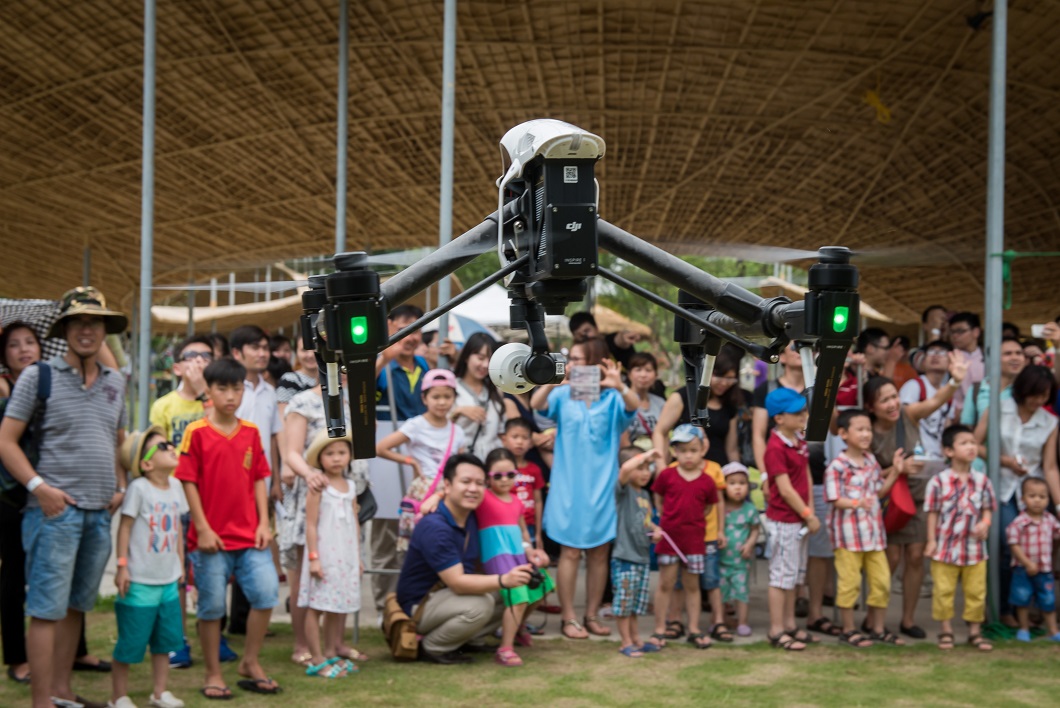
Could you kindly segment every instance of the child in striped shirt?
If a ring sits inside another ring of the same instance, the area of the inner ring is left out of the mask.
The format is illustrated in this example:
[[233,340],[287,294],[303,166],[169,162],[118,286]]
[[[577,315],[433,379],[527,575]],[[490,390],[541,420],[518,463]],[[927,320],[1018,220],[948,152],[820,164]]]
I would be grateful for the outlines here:
[[[867,412],[859,409],[848,409],[839,415],[837,425],[840,436],[848,448],[834,459],[825,472],[824,483],[825,500],[831,503],[831,538],[835,553],[835,567],[838,579],[836,601],[841,613],[843,628],[840,641],[857,648],[868,648],[875,642],[903,645],[903,641],[883,627],[889,599],[891,574],[885,551],[886,541],[880,498],[888,493],[903,470],[903,455],[895,455],[894,465],[886,479],[870,449],[873,437],[872,421]],[[855,626],[854,608],[862,583],[862,571],[869,587],[867,624],[873,629],[867,637]]]
[[1021,494],[1025,510],[1006,528],[1006,540],[1011,550],[1013,568],[1009,599],[1009,603],[1015,608],[1020,627],[1015,638],[1026,643],[1030,641],[1028,608],[1033,598],[1044,618],[1049,640],[1060,642],[1060,633],[1057,626],[1052,558],[1053,542],[1060,538],[1060,521],[1046,510],[1049,500],[1048,486],[1043,479],[1035,477],[1025,477],[1021,486]]
[[931,573],[934,584],[932,607],[932,617],[942,623],[937,646],[946,651],[955,647],[952,623],[956,586],[959,579],[965,594],[964,619],[969,625],[968,643],[981,651],[991,651],[994,646],[981,635],[981,625],[985,617],[987,562],[986,542],[997,498],[986,474],[972,470],[971,466],[978,454],[978,446],[973,431],[967,425],[952,425],[945,429],[942,436],[943,451],[951,466],[930,480],[925,493],[924,509],[928,516],[928,541],[924,552],[931,560]]

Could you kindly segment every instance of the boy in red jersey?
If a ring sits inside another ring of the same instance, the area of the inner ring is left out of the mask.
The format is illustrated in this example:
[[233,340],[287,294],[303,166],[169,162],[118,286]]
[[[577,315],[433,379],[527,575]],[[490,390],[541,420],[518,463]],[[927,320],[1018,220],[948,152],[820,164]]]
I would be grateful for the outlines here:
[[248,619],[244,657],[239,665],[239,687],[255,693],[276,694],[282,689],[267,676],[258,659],[273,608],[278,602],[278,580],[268,547],[271,537],[268,525],[266,479],[272,474],[256,426],[235,416],[242,399],[245,367],[228,358],[212,362],[203,372],[211,402],[206,417],[187,426],[181,445],[181,456],[175,477],[183,483],[192,521],[187,540],[198,594],[199,630],[206,672],[203,696],[214,700],[232,697],[222,677],[218,655],[228,578],[234,573],[252,608]]

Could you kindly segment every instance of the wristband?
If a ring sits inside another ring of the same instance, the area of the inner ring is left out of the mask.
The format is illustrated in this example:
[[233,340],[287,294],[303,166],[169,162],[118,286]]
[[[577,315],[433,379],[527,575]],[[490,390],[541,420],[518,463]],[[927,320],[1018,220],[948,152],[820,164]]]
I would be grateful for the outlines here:
[[33,493],[36,489],[44,483],[43,477],[36,475],[26,484],[26,488],[29,493]]
[[308,558],[310,561],[314,561],[319,560],[319,554],[316,552],[311,552],[308,554]]
[[409,465],[411,466],[414,460],[411,456],[406,456],[403,461],[404,464]]
[[800,516],[804,519],[809,519],[813,514],[813,510],[807,506],[800,512]]
[[120,486],[116,488],[116,493],[122,494],[126,494],[127,488],[123,486]]
[[507,589],[505,585],[503,583],[503,577],[502,573],[497,575],[499,587],[502,589]]
[[534,547],[532,543],[523,541],[525,542],[522,543],[523,548],[528,550],[533,548]]
[[947,382],[948,385],[953,387],[955,389],[960,388],[961,384],[963,383],[952,378],[950,378]]
[[127,557],[118,557],[116,563],[117,567],[122,568],[127,567],[128,563]]
[[624,384],[622,389],[620,394],[624,397],[630,390],[629,386]]

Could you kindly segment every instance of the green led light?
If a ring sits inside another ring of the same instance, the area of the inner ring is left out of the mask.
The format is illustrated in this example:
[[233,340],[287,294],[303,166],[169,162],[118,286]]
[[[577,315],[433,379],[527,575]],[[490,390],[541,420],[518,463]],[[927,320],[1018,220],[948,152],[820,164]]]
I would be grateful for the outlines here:
[[841,306],[835,308],[833,316],[833,331],[836,333],[841,333],[845,331],[849,322],[849,307]]
[[354,344],[365,344],[368,337],[367,319],[363,316],[351,317],[351,339]]

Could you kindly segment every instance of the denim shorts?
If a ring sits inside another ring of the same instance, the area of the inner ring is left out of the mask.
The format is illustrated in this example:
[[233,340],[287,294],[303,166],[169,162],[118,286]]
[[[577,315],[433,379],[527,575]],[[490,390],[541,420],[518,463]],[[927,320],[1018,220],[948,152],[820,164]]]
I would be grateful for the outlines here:
[[703,572],[700,576],[700,588],[707,591],[720,588],[719,554],[716,542],[708,542],[706,545],[706,553]]
[[84,613],[93,609],[111,548],[111,515],[108,510],[84,510],[68,505],[58,516],[47,518],[38,506],[25,509],[22,522],[22,542],[26,557],[26,573],[27,586],[25,614],[38,619],[56,621],[65,617],[69,608]]
[[137,664],[143,661],[145,651],[149,644],[152,654],[166,654],[181,650],[184,645],[183,626],[177,581],[164,585],[148,585],[132,582],[124,597],[116,597],[115,602],[115,612],[118,630],[118,638],[113,653],[114,660],[126,664]]
[[1055,585],[1052,572],[1042,572],[1030,577],[1022,566],[1012,567],[1012,578],[1008,603],[1014,607],[1025,608],[1030,606],[1033,598],[1039,610],[1044,613],[1054,612],[1056,608],[1055,593]]
[[197,615],[200,620],[210,621],[221,619],[225,613],[228,578],[234,574],[252,609],[258,610],[274,608],[278,602],[278,577],[270,551],[249,548],[240,550],[211,553],[196,551],[190,553],[198,596]]

